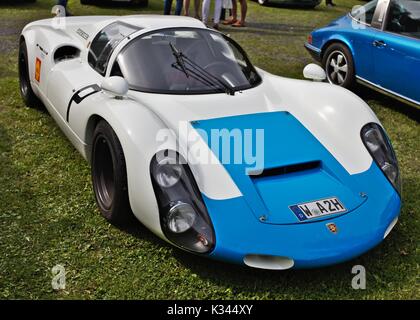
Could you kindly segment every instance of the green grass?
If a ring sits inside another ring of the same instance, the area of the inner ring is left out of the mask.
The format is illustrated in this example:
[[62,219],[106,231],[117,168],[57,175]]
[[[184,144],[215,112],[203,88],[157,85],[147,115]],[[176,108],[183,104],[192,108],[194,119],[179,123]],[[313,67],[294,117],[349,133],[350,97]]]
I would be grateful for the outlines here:
[[[71,299],[79,298],[98,299],[132,299],[156,298],[173,299],[231,298],[242,299],[420,299],[418,282],[419,266],[418,242],[419,236],[420,179],[419,110],[366,90],[359,92],[371,106],[387,129],[395,147],[402,169],[404,205],[399,223],[387,240],[365,255],[344,264],[315,270],[292,270],[284,272],[261,271],[199,258],[167,245],[141,226],[135,226],[130,230],[121,230],[108,224],[98,213],[91,188],[89,167],[64,137],[48,114],[24,107],[19,95],[16,63],[17,41],[20,30],[27,22],[48,16],[53,1],[39,0],[36,4],[28,5],[0,6],[0,298]],[[301,69],[312,60],[302,47],[309,31],[339,16],[361,1],[337,0],[338,7],[331,9],[322,4],[315,10],[286,9],[271,7],[261,7],[254,3],[249,3],[249,27],[245,30],[223,28],[246,49],[255,64],[274,73],[292,77],[301,77]],[[152,0],[148,9],[100,8],[80,5],[78,1],[72,0],[69,6],[75,14],[122,14],[138,12],[162,12],[162,1]],[[51,267],[60,263],[67,269],[67,285],[65,290],[56,292],[51,287]],[[365,265],[367,272],[367,290],[353,290],[351,286],[351,267],[357,264]]]

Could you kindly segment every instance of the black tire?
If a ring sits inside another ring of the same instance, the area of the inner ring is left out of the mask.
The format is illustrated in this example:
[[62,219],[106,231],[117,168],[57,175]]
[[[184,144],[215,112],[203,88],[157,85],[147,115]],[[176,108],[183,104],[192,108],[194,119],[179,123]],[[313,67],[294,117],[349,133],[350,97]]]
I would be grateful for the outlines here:
[[323,56],[322,63],[327,76],[327,79],[330,83],[338,85],[351,90],[355,83],[355,74],[354,63],[352,55],[350,51],[346,45],[339,43],[334,43],[327,47]]
[[102,120],[96,126],[93,139],[91,169],[93,188],[98,206],[102,215],[111,223],[117,225],[124,225],[134,220],[132,211],[129,203],[125,157],[119,140],[112,128],[106,121]]
[[19,85],[21,96],[25,103],[27,107],[35,108],[39,109],[43,107],[43,104],[35,94],[31,86],[30,81],[29,69],[28,60],[26,41],[22,39],[20,42],[18,60]]

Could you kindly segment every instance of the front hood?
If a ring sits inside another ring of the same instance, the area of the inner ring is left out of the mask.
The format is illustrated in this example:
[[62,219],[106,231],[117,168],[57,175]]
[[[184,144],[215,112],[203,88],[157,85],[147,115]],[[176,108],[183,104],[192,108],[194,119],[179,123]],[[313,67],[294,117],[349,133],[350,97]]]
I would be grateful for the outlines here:
[[[208,198],[221,200],[239,196],[243,196],[256,218],[266,223],[281,224],[289,224],[298,223],[298,219],[288,207],[311,201],[333,197],[338,198],[347,209],[343,214],[350,212],[362,204],[365,199],[359,195],[362,191],[356,174],[368,170],[372,163],[372,159],[360,139],[360,130],[367,122],[379,122],[370,108],[359,98],[347,90],[327,84],[281,78],[260,71],[263,77],[263,83],[258,87],[238,93],[234,96],[222,94],[196,95],[166,95],[131,92],[131,97],[156,114],[172,131],[177,132],[181,123],[186,123],[203,138],[203,134],[211,137],[212,129],[240,130],[244,135],[247,128],[252,131],[264,129],[264,161],[256,166],[255,170],[270,170],[281,173],[268,176],[249,175],[249,165],[224,163],[212,146],[211,141],[207,140],[205,146],[212,150],[219,162],[213,165],[198,165],[198,172],[195,165],[193,171],[201,192]],[[228,175],[219,175],[222,167]],[[231,148],[225,142],[220,147]],[[317,219],[323,219],[337,216],[332,215]],[[183,140],[183,135],[178,135],[179,140]],[[294,172],[286,173],[293,167]],[[211,187],[205,185],[210,180]]]
[[[252,89],[236,92],[234,96],[222,93],[208,94],[193,94],[185,95],[155,94],[130,91],[133,98],[137,100],[142,104],[146,105],[154,112],[171,128],[177,128],[180,121],[190,121],[237,115],[271,111],[284,109],[280,102],[284,99],[267,84],[257,86]],[[276,106],[273,105],[273,101],[277,102]]]
[[193,95],[176,95],[154,94],[130,91],[130,97],[138,101],[141,106],[147,108],[157,116],[164,124],[178,135],[178,140],[183,138],[178,134],[180,126],[184,123],[199,120],[199,121],[217,118],[223,118],[242,115],[286,111],[299,121],[316,139],[345,169],[350,174],[355,174],[363,172],[369,169],[372,159],[360,139],[360,129],[368,122],[380,122],[370,108],[358,97],[346,89],[328,84],[284,78],[272,75],[261,70],[258,70],[264,82],[255,88],[236,93],[234,96],[223,94]]
[[[360,196],[362,190],[357,182],[357,177],[349,175],[341,165],[301,123],[288,112],[270,112],[196,121],[192,124],[208,142],[211,149],[218,157],[240,190],[256,218],[265,223],[280,224],[292,224],[301,222],[290,207],[299,204],[327,198],[338,198],[345,208],[345,212],[329,215],[309,220],[313,221],[326,219],[351,212],[362,204],[367,199]],[[226,130],[232,134],[231,138],[224,140],[214,133]]]

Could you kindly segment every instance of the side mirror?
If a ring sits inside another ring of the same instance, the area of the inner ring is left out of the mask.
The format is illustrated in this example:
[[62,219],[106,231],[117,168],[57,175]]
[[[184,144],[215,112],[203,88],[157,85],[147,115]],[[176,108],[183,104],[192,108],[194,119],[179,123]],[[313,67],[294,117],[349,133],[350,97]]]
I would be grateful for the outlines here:
[[118,99],[122,99],[122,97],[126,95],[129,89],[127,81],[123,78],[118,76],[107,77],[102,83],[101,86],[102,90],[103,90],[114,96]]
[[313,63],[306,65],[303,71],[303,76],[307,79],[311,79],[315,81],[322,81],[326,79],[326,74],[324,70],[318,65]]

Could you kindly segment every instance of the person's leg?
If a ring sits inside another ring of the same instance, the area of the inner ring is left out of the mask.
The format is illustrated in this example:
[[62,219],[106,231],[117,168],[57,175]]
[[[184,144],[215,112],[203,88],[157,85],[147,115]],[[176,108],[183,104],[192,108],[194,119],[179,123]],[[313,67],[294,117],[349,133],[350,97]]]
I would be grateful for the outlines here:
[[202,7],[202,22],[207,25],[209,12],[210,8],[210,4],[211,0],[203,0]]
[[164,0],[164,15],[169,15],[171,14],[172,0]]
[[183,7],[183,0],[176,0],[176,5],[175,14],[179,16],[180,15],[181,15]]
[[220,18],[221,21],[224,21],[226,17],[226,9],[222,6]]
[[184,14],[185,16],[189,16],[189,10],[190,4],[190,0],[184,0]]
[[244,25],[245,23],[247,12],[247,0],[241,0],[241,21],[242,21]]
[[222,0],[215,0],[214,15],[214,28],[217,29],[218,29],[218,25],[220,21],[221,12],[222,8]]
[[247,11],[247,0],[238,0],[240,1],[241,9],[241,19],[232,25],[232,26],[237,27],[243,27],[245,26],[245,22]]
[[200,9],[200,5],[201,1],[199,0],[194,0],[194,16],[196,19],[200,19],[200,14],[199,16]]
[[228,20],[223,23],[223,24],[228,25],[233,24],[237,22],[237,0],[232,0],[232,3],[231,16]]

